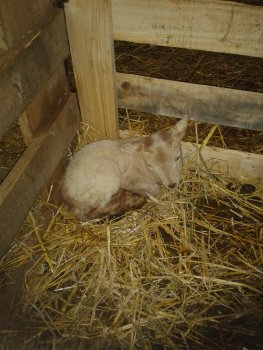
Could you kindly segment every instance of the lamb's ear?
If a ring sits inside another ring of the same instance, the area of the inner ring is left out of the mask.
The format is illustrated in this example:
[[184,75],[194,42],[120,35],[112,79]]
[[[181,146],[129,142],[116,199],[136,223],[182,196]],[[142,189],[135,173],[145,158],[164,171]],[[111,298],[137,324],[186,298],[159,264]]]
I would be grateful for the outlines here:
[[126,139],[125,138],[120,140],[119,142],[120,148],[123,152],[130,154],[134,154],[139,153],[142,149],[143,138],[135,136],[134,137],[130,137]]
[[188,123],[189,118],[190,117],[186,115],[178,122],[177,123],[171,130],[174,132],[175,136],[181,140],[185,135]]

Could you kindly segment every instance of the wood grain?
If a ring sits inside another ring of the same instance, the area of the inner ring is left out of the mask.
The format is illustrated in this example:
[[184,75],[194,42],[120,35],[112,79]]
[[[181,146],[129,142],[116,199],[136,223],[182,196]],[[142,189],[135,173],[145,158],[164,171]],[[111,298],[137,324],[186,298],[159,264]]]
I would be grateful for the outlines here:
[[6,50],[8,50],[8,45],[7,45],[5,36],[4,31],[2,20],[1,15],[0,17],[0,55]]
[[201,50],[236,54],[259,57],[263,57],[263,7],[251,6],[228,1],[209,0],[112,0],[113,8],[113,29],[114,39],[134,42]]
[[[257,182],[262,183],[263,179],[263,155],[259,154],[255,154],[251,153],[228,149],[224,149],[217,147],[207,146],[202,150],[201,154],[207,165],[212,172],[237,179],[242,182],[252,180],[253,182]],[[185,159],[191,159],[197,155],[197,150],[201,147],[189,142],[182,142],[182,147],[183,155]]]
[[5,49],[9,49],[25,38],[28,34],[34,30],[45,17],[48,11],[50,11],[52,7],[52,0],[7,0],[0,0],[0,48]]
[[13,50],[8,51],[7,57],[1,58],[0,71],[0,103],[1,107],[0,118],[0,140],[14,122],[24,111],[27,106],[33,99],[52,74],[69,54],[69,49],[63,10],[54,10],[53,15],[46,25],[44,26],[27,41],[23,43],[20,47]]
[[19,121],[23,137],[26,144],[28,145],[34,136],[43,128],[45,128],[46,124],[50,122],[51,118],[54,117],[54,111],[58,109],[63,102],[69,91],[69,88],[65,71],[64,65],[62,63],[58,68],[52,75],[33,100],[27,107],[25,112],[20,116]]
[[77,89],[82,118],[82,120],[90,126],[90,134],[95,138],[116,137],[118,128],[117,121],[117,112],[115,90],[115,69],[112,32],[111,9],[111,4],[110,0],[71,0],[65,4],[65,12],[70,45]]
[[187,113],[192,119],[204,122],[209,122],[217,124],[257,130],[263,130],[263,94],[236,90],[232,89],[186,83],[182,82],[165,80],[122,73],[117,73],[117,80],[118,100],[119,106],[145,112],[176,117],[180,117]]
[[79,112],[76,95],[70,94],[54,121],[47,130],[43,132],[32,141],[17,163],[12,169],[0,187],[0,257],[5,254],[14,238],[19,228],[42,189],[48,181],[54,170],[64,155],[69,144],[79,126]]

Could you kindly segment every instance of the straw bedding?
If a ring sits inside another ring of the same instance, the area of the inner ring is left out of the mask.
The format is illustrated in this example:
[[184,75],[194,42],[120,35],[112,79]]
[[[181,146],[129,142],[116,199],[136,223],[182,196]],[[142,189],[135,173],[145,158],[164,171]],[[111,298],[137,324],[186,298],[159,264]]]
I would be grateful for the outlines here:
[[[242,183],[220,174],[196,155],[191,160],[185,161],[183,179],[180,188],[172,190],[163,189],[157,199],[151,198],[142,209],[129,212],[117,220],[99,222],[93,221],[81,223],[76,220],[64,205],[56,206],[48,199],[40,199],[30,213],[21,230],[22,238],[14,242],[12,248],[0,263],[0,283],[3,287],[13,282],[12,275],[21,268],[29,264],[19,302],[15,304],[7,328],[1,331],[3,349],[192,349],[241,349],[258,350],[263,348],[263,338],[261,332],[263,317],[263,257],[262,248],[263,186],[248,179]],[[192,51],[115,42],[116,66],[119,71],[204,84],[263,92],[262,60],[258,59]],[[190,122],[189,130],[185,140],[258,153],[263,153],[262,132],[222,127],[213,127],[208,124]],[[123,134],[146,134],[173,124],[175,119],[120,109],[119,121]],[[75,141],[70,154],[90,140],[88,130],[83,126]],[[40,226],[42,213],[47,210],[51,212],[51,218],[44,228]],[[76,89],[70,61],[68,67],[72,89]]]
[[[24,289],[19,303],[15,305],[13,312],[14,317],[8,329],[2,332],[7,349],[14,347],[16,337],[25,349],[202,349],[261,349],[263,345],[262,335],[260,331],[263,318],[262,222],[263,206],[263,189],[261,185],[249,182],[241,184],[217,173],[207,164],[195,157],[185,163],[183,181],[179,189],[170,190],[162,189],[160,196],[149,201],[142,209],[129,212],[118,220],[80,223],[71,214],[64,205],[56,207],[51,202],[40,200],[30,214],[23,227],[24,238],[16,242],[1,264],[1,276],[6,278],[26,262],[31,261],[31,267],[26,274]],[[126,111],[126,118],[122,117],[122,127],[126,129],[129,124],[131,134],[148,134],[147,123],[133,119]],[[41,239],[38,218],[43,208],[48,208],[54,213]],[[165,127],[166,119],[156,117],[149,125],[153,128]],[[89,140],[85,130],[78,137],[78,146]]]

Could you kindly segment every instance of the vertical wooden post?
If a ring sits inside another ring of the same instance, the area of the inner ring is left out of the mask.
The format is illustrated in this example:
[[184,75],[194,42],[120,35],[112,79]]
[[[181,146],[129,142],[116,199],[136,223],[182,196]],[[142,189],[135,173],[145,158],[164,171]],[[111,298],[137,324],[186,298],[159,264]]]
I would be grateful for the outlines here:
[[116,95],[114,51],[113,42],[111,4],[111,0],[69,0],[65,5],[65,10],[67,27],[77,89],[80,108],[82,117],[82,121],[88,123],[91,128],[91,136],[96,139],[108,137],[112,138],[117,137],[118,132]]

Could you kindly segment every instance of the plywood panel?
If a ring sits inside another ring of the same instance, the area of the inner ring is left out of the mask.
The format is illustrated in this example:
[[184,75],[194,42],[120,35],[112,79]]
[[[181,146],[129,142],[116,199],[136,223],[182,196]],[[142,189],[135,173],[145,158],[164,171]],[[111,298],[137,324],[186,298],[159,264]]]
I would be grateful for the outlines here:
[[79,102],[83,121],[89,124],[91,128],[90,133],[93,138],[117,137],[117,112],[115,90],[115,70],[112,31],[111,10],[111,4],[110,0],[72,0],[64,4],[70,45],[78,95]]
[[79,113],[77,101],[75,94],[70,94],[65,104],[61,110],[57,115],[57,117],[47,130],[36,137],[30,144],[27,149],[8,175],[0,187],[0,256],[2,256],[8,249],[25,217],[44,186],[52,174],[57,165],[64,155],[69,144],[79,126]]
[[249,129],[263,130],[263,94],[209,86],[180,82],[140,76],[122,73],[117,73],[117,79],[118,101],[120,107],[128,108],[151,113],[175,117],[179,117],[185,114],[189,114],[191,118],[200,121]]
[[7,56],[0,59],[0,103],[1,107],[0,120],[0,139],[10,127],[14,121],[18,118],[52,74],[69,54],[68,42],[65,23],[63,10],[54,10],[53,15],[48,23],[36,33],[30,39],[17,49],[8,51]]
[[112,0],[113,8],[113,27],[114,39],[134,42],[193,49],[236,54],[259,57],[263,57],[263,7],[251,6],[227,1],[209,0]]

